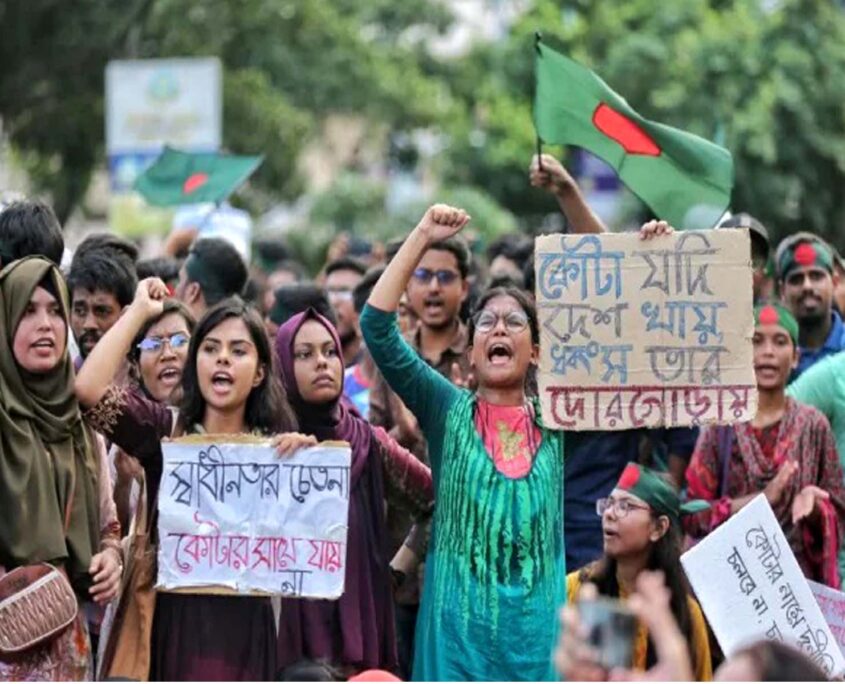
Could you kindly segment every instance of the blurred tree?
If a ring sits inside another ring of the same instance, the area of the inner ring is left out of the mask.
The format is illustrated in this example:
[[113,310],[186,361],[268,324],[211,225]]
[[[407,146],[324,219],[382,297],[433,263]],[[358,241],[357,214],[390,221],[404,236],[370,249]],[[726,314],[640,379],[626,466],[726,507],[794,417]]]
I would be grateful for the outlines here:
[[296,158],[309,136],[320,130],[314,124],[330,112],[350,112],[399,128],[430,125],[450,111],[448,91],[419,70],[414,45],[405,46],[400,36],[413,27],[435,32],[447,26],[451,15],[435,0],[414,3],[414,12],[387,0],[346,0],[336,3],[314,3],[303,0],[137,0],[124,2],[36,0],[25,2],[0,3],[0,24],[5,29],[0,49],[0,117],[39,189],[50,192],[60,218],[65,219],[83,196],[95,164],[102,159],[104,67],[110,58],[218,55],[225,65],[224,146],[234,152],[268,154],[254,183],[282,198],[292,198],[302,189],[293,172]]
[[533,95],[533,33],[539,27],[547,41],[596,71],[643,115],[721,142],[733,152],[737,176],[732,205],[736,211],[750,211],[766,223],[776,238],[800,229],[813,230],[845,248],[845,121],[840,97],[845,88],[845,15],[839,7],[810,0],[782,0],[776,4],[759,0],[686,0],[670,4],[659,0],[629,0],[624,3],[572,2],[563,9],[555,0],[535,0],[501,45],[481,45],[464,60],[446,65],[432,64],[430,69],[451,84],[455,96],[465,103],[470,117],[453,122],[441,169],[446,179],[481,186],[524,220],[555,209],[547,197],[525,188],[526,168],[535,144],[529,106]]
[[103,143],[103,107],[102,94],[105,65],[110,56],[119,54],[131,27],[142,18],[152,0],[127,0],[123,2],[103,2],[99,0],[77,0],[70,2],[55,0],[14,0],[0,3],[0,25],[3,29],[0,47],[0,109],[4,130],[21,153],[20,157],[37,188],[51,192],[54,208],[63,222],[87,189],[95,163],[101,158]]

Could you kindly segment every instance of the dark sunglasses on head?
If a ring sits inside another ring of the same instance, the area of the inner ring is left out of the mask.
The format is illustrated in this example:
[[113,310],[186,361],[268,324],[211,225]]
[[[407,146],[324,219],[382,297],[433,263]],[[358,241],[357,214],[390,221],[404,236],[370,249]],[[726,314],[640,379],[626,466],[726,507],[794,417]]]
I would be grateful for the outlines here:
[[452,283],[458,278],[460,274],[450,270],[439,270],[435,271],[425,268],[417,268],[413,273],[414,279],[423,284],[427,284],[431,282],[432,278],[436,278],[438,282],[442,287]]
[[190,339],[187,335],[181,333],[177,333],[168,337],[148,337],[141,341],[137,346],[140,351],[153,352],[160,352],[166,342],[173,350],[187,345]]

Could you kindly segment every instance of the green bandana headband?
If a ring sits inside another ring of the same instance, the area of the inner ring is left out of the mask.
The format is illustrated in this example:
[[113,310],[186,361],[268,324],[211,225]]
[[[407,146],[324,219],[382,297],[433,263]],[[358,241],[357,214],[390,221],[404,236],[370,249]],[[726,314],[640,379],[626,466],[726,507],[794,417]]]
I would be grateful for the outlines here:
[[778,270],[781,278],[786,278],[792,270],[799,267],[820,266],[832,274],[834,262],[832,251],[825,244],[817,240],[806,239],[797,241],[784,250],[780,257],[778,265]]
[[660,515],[666,515],[676,524],[680,525],[681,516],[706,510],[711,506],[708,502],[701,500],[694,500],[681,504],[677,491],[654,470],[631,462],[627,464],[615,488],[627,491],[641,499]]
[[798,345],[799,326],[793,315],[785,308],[781,304],[773,303],[755,307],[754,312],[755,325],[778,325],[788,332],[794,346]]

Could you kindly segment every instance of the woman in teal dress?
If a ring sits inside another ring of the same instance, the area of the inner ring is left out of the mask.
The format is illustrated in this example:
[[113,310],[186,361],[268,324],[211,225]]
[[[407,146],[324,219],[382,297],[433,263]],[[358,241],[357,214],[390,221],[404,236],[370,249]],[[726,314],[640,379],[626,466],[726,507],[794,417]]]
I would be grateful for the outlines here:
[[395,311],[409,279],[448,281],[453,274],[416,268],[429,246],[456,233],[470,220],[465,212],[441,205],[431,206],[378,281],[360,320],[369,351],[389,384],[416,416],[428,442],[436,495],[434,521],[416,637],[413,679],[435,681],[554,680],[551,656],[556,637],[557,612],[567,596],[563,531],[563,434],[542,428],[537,403],[525,394],[528,371],[537,362],[539,334],[535,309],[530,299],[517,289],[496,288],[483,295],[470,324],[469,360],[478,386],[475,392],[456,387],[421,360],[398,333]]

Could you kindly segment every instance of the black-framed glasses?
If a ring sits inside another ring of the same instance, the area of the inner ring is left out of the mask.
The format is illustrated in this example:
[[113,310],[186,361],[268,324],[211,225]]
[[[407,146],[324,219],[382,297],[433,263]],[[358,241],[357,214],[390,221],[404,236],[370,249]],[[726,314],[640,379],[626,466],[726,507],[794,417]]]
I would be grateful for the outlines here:
[[166,343],[173,350],[183,347],[189,343],[190,337],[182,333],[176,333],[168,337],[148,337],[141,341],[137,346],[140,351],[145,352],[157,353],[161,351]]
[[511,333],[517,333],[521,332],[527,328],[529,321],[527,314],[525,312],[518,310],[511,311],[501,315],[485,308],[474,316],[475,330],[482,333],[488,333],[495,328],[500,320],[503,320],[507,331]]
[[434,277],[440,286],[446,286],[454,282],[460,277],[460,274],[454,271],[446,269],[437,270],[433,270],[421,267],[414,270],[413,275],[414,279],[423,284],[429,284]]
[[612,497],[601,498],[596,501],[596,514],[601,517],[609,510],[613,508],[617,518],[624,518],[630,511],[639,509],[642,510],[650,510],[650,506],[635,503],[629,499],[615,499]]

